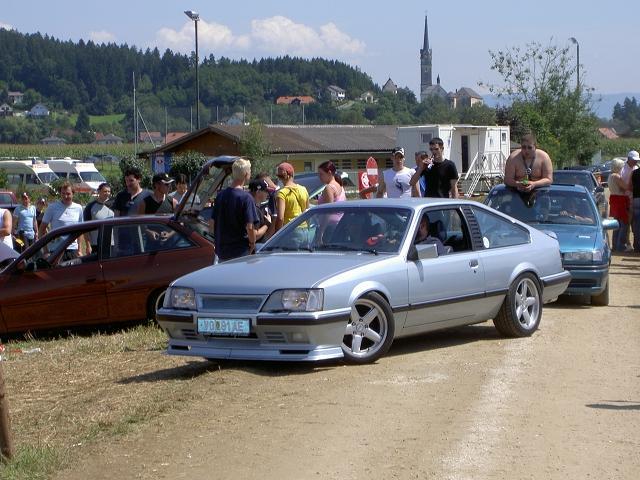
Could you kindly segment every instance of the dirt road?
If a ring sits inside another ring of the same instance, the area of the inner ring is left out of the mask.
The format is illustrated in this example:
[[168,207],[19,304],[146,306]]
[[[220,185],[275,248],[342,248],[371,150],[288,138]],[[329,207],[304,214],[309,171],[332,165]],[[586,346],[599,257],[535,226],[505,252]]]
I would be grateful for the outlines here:
[[59,473],[59,479],[309,479],[640,479],[640,256],[614,258],[610,307],[589,307],[567,299],[545,307],[540,330],[529,339],[507,340],[498,336],[491,322],[397,342],[388,355],[372,366],[345,366],[339,363],[316,365],[267,364],[243,362],[221,363],[219,370],[204,372],[208,379],[204,387],[206,400],[193,401],[177,415],[165,416],[136,433],[108,445],[98,445],[85,453],[85,458],[71,470]]

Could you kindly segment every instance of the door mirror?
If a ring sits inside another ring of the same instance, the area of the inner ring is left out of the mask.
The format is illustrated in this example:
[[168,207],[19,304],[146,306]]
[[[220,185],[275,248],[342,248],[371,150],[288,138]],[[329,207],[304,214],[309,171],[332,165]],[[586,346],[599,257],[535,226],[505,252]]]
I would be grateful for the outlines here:
[[438,258],[437,246],[434,244],[420,244],[416,245],[411,245],[408,255],[408,260],[412,261],[423,260],[429,259]]

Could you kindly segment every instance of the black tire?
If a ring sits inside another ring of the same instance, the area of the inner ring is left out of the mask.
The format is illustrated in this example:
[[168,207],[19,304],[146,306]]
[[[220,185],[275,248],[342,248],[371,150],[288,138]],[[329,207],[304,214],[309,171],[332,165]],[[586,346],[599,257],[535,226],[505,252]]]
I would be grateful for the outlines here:
[[532,273],[522,273],[510,286],[506,297],[497,316],[493,321],[496,328],[502,335],[509,337],[523,337],[530,336],[538,327],[541,319],[543,307],[540,288],[537,278]]
[[598,306],[609,306],[609,280],[607,277],[606,285],[605,289],[599,294],[591,296],[591,305]]
[[166,291],[165,287],[160,289],[156,290],[150,294],[147,303],[147,319],[151,319],[157,322],[156,315],[157,309],[162,306],[162,305]]
[[346,327],[342,344],[342,348],[345,360],[350,363],[358,364],[373,363],[388,351],[393,341],[395,330],[395,323],[392,311],[387,301],[380,295],[374,292],[370,292],[357,299],[351,309],[351,317]]

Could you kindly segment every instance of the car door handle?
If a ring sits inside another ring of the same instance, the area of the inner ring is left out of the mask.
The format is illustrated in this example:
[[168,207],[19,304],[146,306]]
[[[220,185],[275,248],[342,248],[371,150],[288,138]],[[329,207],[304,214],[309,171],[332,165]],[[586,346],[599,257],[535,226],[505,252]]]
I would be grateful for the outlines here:
[[479,265],[479,263],[477,259],[473,259],[469,261],[469,264],[470,268],[477,268]]

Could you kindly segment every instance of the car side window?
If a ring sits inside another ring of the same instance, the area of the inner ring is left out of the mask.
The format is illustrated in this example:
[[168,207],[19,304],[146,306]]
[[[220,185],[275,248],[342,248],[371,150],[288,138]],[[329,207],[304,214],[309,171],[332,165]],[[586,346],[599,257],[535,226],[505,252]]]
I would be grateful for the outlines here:
[[142,224],[122,225],[114,226],[111,241],[109,257],[114,258],[145,254],[159,251],[172,250],[191,247],[194,244],[185,235],[168,225],[157,223],[146,223]]
[[471,250],[471,243],[469,233],[460,211],[454,208],[448,208],[444,209],[429,209],[423,212],[428,218],[428,234],[439,239],[447,249],[447,252],[453,253]]
[[486,248],[497,248],[525,244],[530,242],[530,236],[528,231],[519,225],[514,224],[506,219],[480,209],[474,207],[473,211],[479,225],[485,249]]

